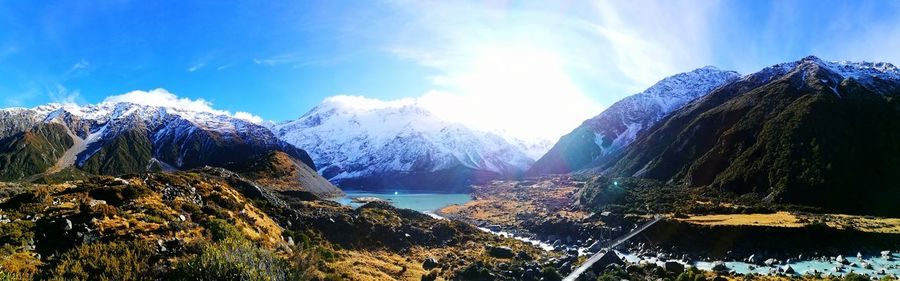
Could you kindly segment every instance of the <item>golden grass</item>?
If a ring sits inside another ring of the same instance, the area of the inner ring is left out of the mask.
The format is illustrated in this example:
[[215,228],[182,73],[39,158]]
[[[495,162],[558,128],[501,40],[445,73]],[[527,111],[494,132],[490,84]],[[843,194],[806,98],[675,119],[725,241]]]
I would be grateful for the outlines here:
[[801,227],[805,226],[796,215],[786,212],[778,212],[771,214],[733,214],[692,216],[688,218],[678,220],[694,224],[720,226],[728,226],[749,225],[758,226],[781,227]]
[[900,233],[900,218],[885,218],[837,214],[835,215],[826,215],[810,218],[810,220],[817,220],[824,223],[830,227],[841,229],[848,229],[852,228],[861,231],[879,233]]
[[28,280],[38,273],[42,262],[30,253],[23,252],[20,252],[0,257],[0,269],[7,273],[12,274],[16,277],[22,280]]
[[710,215],[699,215],[677,220],[694,224],[716,226],[736,226],[743,225],[777,227],[801,227],[816,224],[823,224],[836,229],[854,229],[859,231],[877,233],[900,233],[900,218],[890,218],[837,214],[798,214],[786,212],[778,212],[771,214],[732,214]]

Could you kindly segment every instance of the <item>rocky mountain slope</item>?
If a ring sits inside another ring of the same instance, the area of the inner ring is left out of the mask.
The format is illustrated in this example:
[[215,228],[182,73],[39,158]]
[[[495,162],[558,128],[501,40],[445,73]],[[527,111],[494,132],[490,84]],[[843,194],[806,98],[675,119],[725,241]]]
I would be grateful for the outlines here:
[[[61,184],[34,184],[0,183],[0,279],[13,280],[484,280],[472,278],[486,275],[499,280],[538,280],[541,269],[554,264],[547,253],[518,240],[497,237],[462,222],[435,218],[415,211],[395,208],[383,203],[371,203],[355,209],[297,191],[278,191],[261,187],[239,175],[220,168],[204,168],[187,171],[131,174],[119,177],[91,176]],[[523,278],[526,269],[532,274],[530,279]],[[511,255],[497,256],[492,249]]]
[[723,85],[738,79],[740,75],[733,71],[720,70],[714,67],[705,67],[688,72],[677,74],[664,79],[642,92],[620,100],[598,115],[585,121],[571,132],[563,137],[529,169],[529,174],[534,175],[567,173],[594,166],[616,154],[632,142],[640,131],[650,127],[671,112],[692,101]]
[[279,138],[298,147],[307,150],[318,165],[319,172],[333,182],[343,187],[372,189],[395,188],[406,188],[446,190],[462,189],[472,183],[483,182],[490,179],[515,177],[522,174],[533,162],[518,145],[514,145],[495,134],[473,130],[457,123],[446,122],[414,103],[396,104],[376,103],[360,97],[338,96],[327,100],[296,120],[276,125],[272,129]]
[[624,150],[620,158],[606,166],[608,174],[649,178],[689,186],[704,186],[739,194],[746,194],[774,202],[783,202],[821,207],[829,211],[895,215],[900,214],[894,201],[900,194],[900,106],[900,69],[888,63],[827,62],[813,56],[801,60],[772,66],[715,90],[706,96],[678,110],[643,134]]
[[315,173],[314,164],[306,152],[278,139],[265,127],[225,115],[128,103],[103,103],[95,105],[50,104],[30,109],[15,108],[0,110],[0,164],[3,168],[0,174],[1,180],[27,180],[72,171],[111,175],[152,171],[182,170],[210,166],[222,167],[246,174],[279,174],[281,180],[269,182],[285,188],[306,188],[319,194],[335,194],[341,192]]

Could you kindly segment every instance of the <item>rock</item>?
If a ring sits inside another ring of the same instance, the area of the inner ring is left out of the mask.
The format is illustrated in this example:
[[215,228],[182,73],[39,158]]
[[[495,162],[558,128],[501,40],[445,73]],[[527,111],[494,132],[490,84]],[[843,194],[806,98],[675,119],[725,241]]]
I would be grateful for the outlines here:
[[766,260],[765,259],[764,264],[767,266],[772,266],[777,263],[777,260],[773,258],[770,258]]
[[438,267],[439,265],[438,261],[434,258],[433,257],[429,257],[425,259],[422,265],[425,270],[429,270]]
[[848,265],[851,263],[841,255],[838,255],[835,260],[837,262],[844,265]]
[[528,253],[524,251],[517,252],[516,259],[525,261],[529,261],[533,260],[533,256],[532,258]]
[[856,256],[858,260],[859,258],[860,260],[864,258],[863,257],[861,253],[862,252],[858,252]]
[[722,261],[717,261],[715,262],[714,262],[712,267],[711,270],[714,271],[719,271],[719,272],[728,270],[728,268],[726,264]]
[[488,252],[490,256],[498,258],[511,258],[515,256],[515,254],[511,248],[504,246],[489,246],[488,248]]
[[862,268],[869,270],[873,270],[873,268],[872,264],[871,264],[867,262],[863,262],[861,265]]
[[71,221],[72,220],[66,219],[65,218],[64,225],[65,223],[64,228],[65,231],[69,231],[73,229],[73,225]]
[[97,205],[103,204],[107,204],[105,200],[98,200],[92,199],[94,200],[90,200],[88,204],[91,207],[93,207]]
[[755,255],[752,255],[746,259],[746,262],[752,264],[756,264],[756,259]]
[[668,272],[669,272],[677,274],[683,273],[685,269],[684,265],[675,261],[666,261],[664,265],[664,269]]
[[782,268],[784,273],[787,274],[792,274],[790,275],[796,274],[796,271],[789,265],[787,265]]

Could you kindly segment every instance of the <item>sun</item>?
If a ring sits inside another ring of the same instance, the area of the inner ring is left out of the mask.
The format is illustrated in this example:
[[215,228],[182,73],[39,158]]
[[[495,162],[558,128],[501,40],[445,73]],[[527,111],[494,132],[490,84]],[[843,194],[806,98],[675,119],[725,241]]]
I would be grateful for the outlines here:
[[508,45],[506,46],[483,46],[474,52],[460,71],[448,74],[437,79],[446,90],[434,91],[425,96],[423,104],[436,114],[447,119],[457,121],[477,128],[502,131],[507,134],[525,139],[543,139],[554,140],[575,127],[584,120],[600,112],[602,107],[581,90],[565,67],[565,63],[559,53],[548,50],[524,46]]

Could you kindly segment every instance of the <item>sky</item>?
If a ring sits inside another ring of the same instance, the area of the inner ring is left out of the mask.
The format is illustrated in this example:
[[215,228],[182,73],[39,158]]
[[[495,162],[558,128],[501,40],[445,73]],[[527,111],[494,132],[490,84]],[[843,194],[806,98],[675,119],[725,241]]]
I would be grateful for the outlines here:
[[297,118],[330,96],[349,95],[384,101],[412,99],[441,117],[484,129],[498,130],[523,138],[555,139],[620,99],[643,90],[664,77],[708,65],[748,74],[767,66],[812,55],[831,60],[900,62],[900,2],[896,1],[527,1],[180,1],[51,1],[0,1],[0,107],[31,107],[51,102],[97,103],[105,101],[140,101],[164,105],[181,105],[223,112],[256,121],[283,121]]

